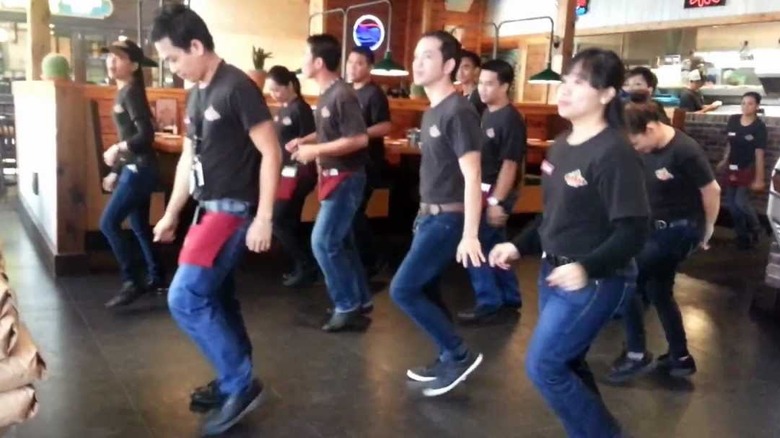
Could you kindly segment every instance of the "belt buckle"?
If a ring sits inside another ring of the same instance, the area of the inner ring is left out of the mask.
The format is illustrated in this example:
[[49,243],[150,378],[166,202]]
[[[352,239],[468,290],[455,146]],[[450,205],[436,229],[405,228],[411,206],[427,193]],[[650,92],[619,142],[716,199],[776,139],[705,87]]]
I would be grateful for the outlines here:
[[441,213],[442,211],[442,209],[440,205],[438,204],[431,204],[429,208],[431,215],[437,215]]
[[668,224],[666,221],[660,220],[656,220],[655,223],[655,228],[658,230],[662,230],[668,228]]

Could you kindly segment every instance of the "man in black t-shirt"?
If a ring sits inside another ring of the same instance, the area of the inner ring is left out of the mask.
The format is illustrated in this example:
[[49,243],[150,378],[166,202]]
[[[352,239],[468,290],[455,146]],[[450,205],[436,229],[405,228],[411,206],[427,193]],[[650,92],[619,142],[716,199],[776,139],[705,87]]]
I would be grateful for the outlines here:
[[381,268],[376,243],[365,212],[374,189],[381,184],[385,166],[384,149],[384,137],[389,134],[392,127],[388,99],[380,87],[371,81],[371,70],[374,64],[374,53],[366,47],[355,47],[350,54],[347,63],[347,78],[352,84],[356,92],[361,107],[369,138],[368,150],[369,160],[366,167],[367,181],[362,203],[355,216],[354,227],[355,239],[369,278],[376,274]]
[[192,408],[210,410],[203,424],[203,433],[208,436],[225,432],[259,404],[263,393],[263,385],[253,377],[252,349],[235,295],[233,272],[246,248],[254,252],[266,251],[271,247],[272,213],[280,169],[281,155],[270,112],[259,89],[242,71],[220,59],[214,51],[213,39],[204,21],[193,11],[180,4],[172,4],[165,7],[155,19],[151,35],[161,59],[165,59],[173,73],[196,84],[188,95],[186,117],[187,131],[171,197],[165,213],[154,229],[155,241],[171,242],[174,238],[179,216],[191,192],[199,203],[195,218],[184,241],[177,270],[169,290],[168,302],[171,313],[181,329],[189,335],[216,370],[218,378],[192,393]]
[[703,149],[689,136],[661,122],[651,103],[631,103],[626,108],[626,118],[631,140],[636,150],[642,154],[645,176],[645,184],[651,209],[653,231],[636,259],[638,266],[637,292],[628,304],[624,320],[627,338],[625,351],[614,363],[608,379],[615,383],[624,382],[640,375],[654,367],[653,358],[646,348],[642,297],[646,297],[655,307],[669,343],[669,352],[658,359],[658,366],[673,376],[685,376],[696,372],[696,365],[688,349],[681,313],[673,296],[674,280],[678,267],[697,246],[707,249],[709,240],[712,236],[720,205],[720,189]]
[[437,396],[448,392],[464,380],[482,362],[482,355],[471,352],[457,333],[437,292],[438,278],[451,263],[453,256],[465,267],[471,265],[478,266],[485,261],[478,238],[481,209],[480,178],[480,147],[481,137],[478,114],[464,97],[460,96],[452,84],[452,76],[456,70],[460,56],[460,43],[448,32],[438,31],[425,34],[418,43],[414,55],[414,84],[424,86],[432,107],[424,113],[421,127],[420,208],[414,226],[414,241],[390,284],[390,294],[396,304],[436,342],[439,354],[430,366],[408,369],[407,376],[410,380],[431,383],[422,393],[427,396]]
[[467,50],[463,50],[461,56],[461,61],[457,73],[457,79],[461,85],[463,94],[474,107],[481,116],[486,108],[486,106],[481,99],[477,87],[480,75],[481,61],[480,56],[475,53]]
[[[503,60],[492,60],[482,65],[479,82],[479,93],[487,108],[482,117],[483,140],[481,154],[482,191],[487,204],[480,228],[480,240],[486,254],[494,246],[506,240],[506,220],[511,213],[518,197],[518,189],[526,148],[526,127],[522,116],[509,100],[509,89],[514,80],[514,68]],[[503,308],[518,309],[522,306],[518,282],[515,272],[487,265],[470,267],[469,272],[476,297],[476,305],[473,309],[458,313],[461,322],[477,323],[489,320]]]
[[341,49],[337,40],[331,35],[313,35],[307,41],[309,48],[303,62],[303,75],[315,80],[322,91],[315,111],[316,133],[301,139],[296,139],[286,145],[287,149],[293,152],[293,158],[302,163],[308,163],[316,160],[320,169],[319,182],[320,209],[312,232],[312,249],[325,278],[327,288],[334,306],[329,321],[321,328],[325,331],[334,332],[352,328],[363,328],[368,322],[363,314],[371,311],[373,306],[364,269],[355,246],[352,223],[362,201],[366,181],[365,166],[368,159],[368,135],[358,99],[352,87],[340,78],[337,72],[340,63]]
[[720,107],[722,103],[718,101],[705,106],[703,96],[700,91],[704,83],[700,71],[696,69],[690,72],[688,76],[689,83],[688,87],[681,90],[679,108],[688,112],[705,113],[712,111]]

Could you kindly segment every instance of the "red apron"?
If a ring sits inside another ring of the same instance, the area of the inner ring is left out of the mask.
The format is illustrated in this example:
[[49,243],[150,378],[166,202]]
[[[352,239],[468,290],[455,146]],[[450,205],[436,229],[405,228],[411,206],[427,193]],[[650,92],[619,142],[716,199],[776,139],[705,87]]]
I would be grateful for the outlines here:
[[750,186],[753,182],[755,178],[755,170],[753,166],[741,169],[734,165],[729,165],[729,169],[727,172],[727,185],[734,187],[743,187]]
[[245,219],[228,213],[205,212],[199,223],[191,225],[184,241],[179,257],[179,264],[189,264],[209,268],[213,267],[213,262],[226,242],[242,224]]
[[338,187],[342,182],[350,176],[352,172],[343,171],[339,171],[335,169],[326,169],[321,172],[320,173],[318,181],[318,199],[322,201],[328,198]]
[[297,187],[299,176],[299,169],[295,166],[285,166],[282,170],[276,195],[276,199],[281,200],[287,200],[291,199]]

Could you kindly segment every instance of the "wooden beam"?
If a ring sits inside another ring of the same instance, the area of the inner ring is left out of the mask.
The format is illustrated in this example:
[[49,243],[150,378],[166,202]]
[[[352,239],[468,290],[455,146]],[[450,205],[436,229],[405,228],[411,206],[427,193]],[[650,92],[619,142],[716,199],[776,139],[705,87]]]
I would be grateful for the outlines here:
[[773,12],[771,13],[765,13],[706,18],[687,20],[676,20],[660,21],[598,28],[577,30],[575,36],[586,36],[645,31],[663,30],[672,29],[702,27],[731,25],[755,23],[775,22],[780,20],[780,12]]
[[27,80],[41,80],[41,64],[43,59],[51,50],[51,38],[49,25],[51,17],[48,0],[28,0],[27,26],[28,30],[27,53],[26,76]]
[[574,46],[576,11],[576,0],[559,0],[558,18],[556,21],[556,34],[561,40],[559,51],[562,57],[561,72],[567,67],[573,56]]

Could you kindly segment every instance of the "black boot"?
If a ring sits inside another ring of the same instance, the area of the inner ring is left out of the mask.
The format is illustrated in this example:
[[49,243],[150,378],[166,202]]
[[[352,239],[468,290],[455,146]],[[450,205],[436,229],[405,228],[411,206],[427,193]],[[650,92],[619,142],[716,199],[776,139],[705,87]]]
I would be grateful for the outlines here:
[[315,265],[309,263],[297,265],[292,274],[284,278],[283,283],[284,287],[298,288],[309,287],[317,281],[319,271]]
[[142,296],[147,290],[140,288],[132,281],[128,281],[124,283],[120,292],[107,302],[105,304],[105,308],[112,308],[125,306],[130,304]]

